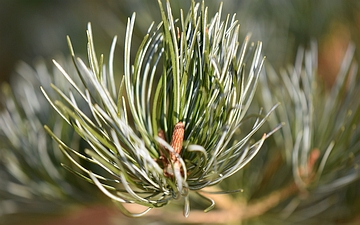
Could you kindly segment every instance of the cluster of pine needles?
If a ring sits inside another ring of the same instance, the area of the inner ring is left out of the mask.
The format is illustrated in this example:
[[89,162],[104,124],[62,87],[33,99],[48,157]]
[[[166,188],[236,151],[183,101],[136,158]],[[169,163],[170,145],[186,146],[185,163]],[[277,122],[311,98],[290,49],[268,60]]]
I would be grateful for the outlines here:
[[[11,84],[3,84],[3,109],[0,115],[1,158],[0,163],[0,215],[28,212],[54,211],[68,204],[98,201],[103,196],[112,200],[122,213],[135,218],[144,215],[162,217],[166,222],[180,222],[186,219],[166,210],[170,202],[181,202],[187,222],[203,222],[266,221],[281,220],[293,223],[325,218],[329,221],[347,218],[353,211],[350,195],[358,196],[359,192],[355,190],[359,177],[360,125],[360,93],[357,63],[353,59],[355,46],[349,45],[335,84],[329,91],[321,82],[317,73],[317,47],[314,42],[309,49],[299,48],[295,64],[277,72],[265,64],[261,42],[252,43],[250,33],[241,42],[240,27],[235,15],[222,16],[222,5],[215,15],[210,16],[204,3],[192,3],[188,13],[180,12],[180,18],[174,19],[169,1],[164,5],[159,1],[162,22],[151,25],[139,46],[134,48],[132,43],[135,20],[135,13],[128,21],[124,39],[123,71],[115,71],[114,66],[119,59],[115,55],[118,39],[114,36],[109,55],[96,55],[91,25],[87,28],[87,61],[77,57],[68,36],[71,59],[53,59],[54,67],[49,68],[45,62],[39,62],[34,68],[24,63],[19,65],[16,80]],[[126,205],[140,205],[145,207],[142,212],[132,212]],[[152,213],[154,208],[163,208],[164,214]],[[196,209],[190,210],[192,204]]]

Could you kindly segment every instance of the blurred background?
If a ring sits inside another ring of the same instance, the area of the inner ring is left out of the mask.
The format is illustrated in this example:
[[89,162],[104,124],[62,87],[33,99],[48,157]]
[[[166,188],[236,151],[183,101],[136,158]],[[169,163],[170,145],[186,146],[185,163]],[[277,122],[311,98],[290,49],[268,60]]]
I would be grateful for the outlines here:
[[[95,42],[99,52],[107,53],[113,36],[119,35],[119,44],[117,54],[121,56],[122,37],[127,19],[133,12],[137,12],[136,31],[140,40],[152,21],[159,21],[160,16],[156,0],[112,0],[100,1],[92,0],[88,1],[76,0],[31,0],[1,0],[0,5],[0,63],[1,79],[6,80],[13,73],[16,63],[21,60],[31,64],[39,57],[50,59],[57,54],[67,55],[68,49],[66,35],[71,37],[76,52],[80,54],[86,52],[86,23],[92,22],[95,37]],[[360,2],[356,0],[290,0],[226,0],[223,5],[224,13],[232,14],[236,13],[241,26],[241,31],[243,35],[251,31],[253,41],[261,40],[264,44],[264,52],[269,63],[276,68],[293,62],[298,45],[307,46],[312,39],[319,43],[319,59],[320,73],[324,76],[328,77],[330,84],[334,81],[332,77],[337,71],[338,63],[332,61],[340,60],[349,42],[360,43]],[[191,1],[171,1],[173,9],[175,15],[179,15],[179,8],[188,9]],[[205,0],[211,14],[219,8],[220,0]],[[119,59],[119,64],[123,60]]]
[[[113,36],[118,34],[118,43],[115,62],[117,68],[122,72],[122,45],[127,19],[132,13],[136,11],[134,46],[139,43],[152,21],[159,22],[160,18],[157,0],[106,0],[102,1],[90,0],[0,0],[0,74],[1,82],[10,81],[19,62],[23,61],[31,65],[41,58],[51,64],[51,59],[59,55],[67,56],[69,52],[66,40],[67,34],[71,38],[76,54],[85,58],[86,52],[86,24],[91,21],[96,47],[98,53],[108,54]],[[327,86],[331,87],[339,70],[341,61],[349,44],[354,43],[359,49],[360,45],[360,1],[356,0],[223,0],[223,14],[231,14],[236,13],[240,24],[243,37],[250,32],[253,41],[262,40],[264,48],[263,52],[267,58],[267,62],[277,70],[289,64],[293,64],[298,46],[308,46],[313,40],[318,43],[319,59],[319,73]],[[103,219],[96,220],[96,218],[102,218],[106,215],[112,215],[118,213],[111,209],[94,206],[85,211],[79,211],[69,216],[58,217],[56,223],[47,217],[41,224],[105,224]],[[188,9],[191,1],[171,0],[174,16],[179,16],[179,8]],[[217,11],[221,1],[217,0],[206,0],[210,15]],[[359,61],[360,57],[360,51],[356,50],[355,58]],[[35,224],[40,224],[36,219]]]

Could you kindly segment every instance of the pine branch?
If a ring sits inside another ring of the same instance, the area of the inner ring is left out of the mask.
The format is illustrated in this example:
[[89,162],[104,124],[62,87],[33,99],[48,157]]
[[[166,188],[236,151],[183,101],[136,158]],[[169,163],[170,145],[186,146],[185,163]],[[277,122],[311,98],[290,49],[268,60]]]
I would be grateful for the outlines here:
[[[248,50],[249,36],[245,40],[242,46],[239,45],[239,27],[234,17],[227,16],[226,21],[221,19],[221,7],[212,19],[208,18],[207,6],[193,3],[186,17],[182,12],[179,20],[173,20],[170,3],[166,2],[166,11],[159,0],[162,22],[156,27],[152,26],[139,47],[134,62],[131,58],[131,44],[135,15],[129,18],[125,38],[124,65],[124,74],[119,84],[115,86],[116,78],[112,66],[116,36],[114,39],[108,65],[104,64],[104,56],[96,56],[90,24],[88,28],[88,66],[81,59],[76,58],[69,39],[71,52],[81,83],[73,81],[74,74],[68,74],[56,61],[55,64],[82,99],[74,99],[72,91],[68,96],[54,85],[54,90],[59,94],[60,100],[55,100],[43,91],[50,103],[61,116],[90,146],[83,155],[79,150],[71,148],[48,128],[45,128],[59,144],[62,151],[83,173],[79,175],[97,186],[107,196],[118,203],[133,203],[145,206],[149,209],[166,205],[173,199],[185,198],[184,215],[188,216],[190,208],[188,191],[198,191],[205,187],[217,184],[239,171],[257,154],[269,134],[264,134],[258,141],[252,142],[253,137],[266,121],[276,105],[265,115],[248,116],[247,112],[253,99],[263,63],[261,52],[262,44],[258,43],[253,51]],[[184,126],[183,142],[167,142],[174,138],[176,123]],[[82,158],[102,170],[101,173],[78,163],[74,156]],[[146,213],[132,214],[120,205],[120,209],[127,215],[140,216]],[[88,110],[77,107],[87,103]],[[234,136],[240,129],[242,134]]]
[[[356,124],[360,123],[358,114],[360,107],[358,96],[360,91],[357,86],[358,78],[357,63],[353,61],[354,46],[350,45],[344,59],[336,83],[329,92],[321,85],[317,70],[317,48],[314,43],[310,50],[299,49],[297,58],[294,66],[282,71],[279,77],[271,69],[267,70],[267,76],[262,76],[263,79],[260,86],[262,102],[267,108],[271,107],[271,102],[278,101],[285,103],[276,111],[276,116],[270,118],[269,123],[276,124],[280,118],[286,124],[281,131],[273,136],[278,150],[283,148],[282,155],[286,169],[278,170],[272,174],[272,180],[276,177],[288,177],[295,182],[299,190],[298,194],[288,200],[288,205],[283,205],[282,217],[290,217],[288,221],[310,218],[322,213],[332,214],[333,218],[329,217],[328,220],[342,217],[344,213],[337,210],[340,204],[347,205],[343,194],[351,184],[357,181],[360,176],[359,170],[355,166],[358,162],[360,136]],[[321,210],[310,210],[314,206],[321,206]],[[272,97],[267,97],[270,92]],[[332,199],[337,199],[335,203]]]
[[[1,210],[0,215],[29,212],[34,213],[56,212],[63,208],[65,204],[81,204],[94,201],[91,192],[92,187],[77,182],[72,176],[61,169],[60,162],[64,162],[65,158],[52,143],[51,139],[43,129],[43,123],[47,123],[62,139],[70,144],[79,145],[79,139],[69,127],[65,126],[61,120],[55,119],[56,113],[49,106],[46,100],[39,90],[39,86],[43,85],[44,89],[48,90],[49,95],[53,96],[49,83],[54,82],[60,89],[67,89],[71,87],[59,76],[59,72],[49,71],[45,63],[41,61],[33,68],[22,62],[17,66],[17,75],[10,84],[3,84],[1,90],[3,95],[2,102],[4,108],[0,114],[0,128],[1,151],[0,170],[1,178],[0,182]],[[66,67],[68,63],[65,59],[58,58]],[[86,195],[84,190],[89,191]]]
[[[123,76],[114,70],[117,36],[113,40],[109,56],[96,55],[91,25],[87,29],[88,53],[86,62],[76,56],[69,37],[68,41],[73,65],[69,66],[67,61],[54,60],[56,71],[50,73],[43,62],[34,69],[21,63],[18,79],[2,88],[4,110],[0,115],[0,137],[1,143],[0,180],[1,214],[25,212],[57,211],[62,204],[85,202],[99,194],[111,200],[126,216],[137,217],[145,215],[168,222],[201,223],[265,222],[282,220],[284,224],[311,222],[320,219],[325,222],[343,219],[351,209],[348,196],[354,186],[359,183],[360,110],[358,65],[353,59],[355,48],[350,44],[335,84],[329,91],[320,81],[317,66],[317,47],[313,43],[310,49],[299,48],[295,64],[277,73],[269,67],[262,73],[264,61],[261,42],[251,44],[249,35],[240,43],[239,25],[235,16],[223,16],[221,4],[217,13],[210,17],[206,5],[193,2],[187,15],[181,9],[179,19],[174,19],[169,0],[163,5],[159,0],[161,23],[152,24],[140,45],[134,48],[135,13],[128,21],[125,37]],[[171,202],[183,202],[184,217],[163,207]],[[190,202],[197,206],[190,213]],[[40,85],[42,93],[37,91]]]

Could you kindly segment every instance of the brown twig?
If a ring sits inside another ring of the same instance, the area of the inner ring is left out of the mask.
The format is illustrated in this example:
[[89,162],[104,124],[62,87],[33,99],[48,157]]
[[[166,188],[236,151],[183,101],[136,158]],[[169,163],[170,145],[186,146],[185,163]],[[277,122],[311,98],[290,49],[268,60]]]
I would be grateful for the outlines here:
[[297,185],[293,182],[281,189],[273,192],[269,194],[269,195],[265,197],[250,203],[245,209],[242,219],[247,219],[256,217],[263,214],[272,208],[273,208],[290,196],[294,194],[299,191]]
[[240,203],[232,201],[228,202],[229,206],[222,205],[221,210],[215,210],[205,213],[199,210],[195,210],[191,211],[190,215],[186,218],[177,212],[164,212],[167,216],[156,215],[161,217],[168,222],[191,223],[209,223],[216,224],[237,222],[248,219],[254,218],[258,216],[263,214],[276,206],[281,202],[290,196],[294,194],[299,190],[294,182],[280,190],[272,192],[267,196],[261,199],[255,201],[248,204]]

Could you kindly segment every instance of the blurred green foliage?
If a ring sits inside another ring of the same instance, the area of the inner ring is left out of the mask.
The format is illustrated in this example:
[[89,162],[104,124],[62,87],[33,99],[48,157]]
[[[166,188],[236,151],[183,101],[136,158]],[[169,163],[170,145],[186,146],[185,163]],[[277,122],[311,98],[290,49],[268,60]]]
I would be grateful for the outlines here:
[[[9,76],[18,60],[24,60],[30,63],[35,57],[52,57],[59,52],[67,53],[65,35],[71,35],[75,48],[86,41],[85,31],[87,22],[92,22],[97,40],[97,45],[101,50],[110,48],[103,39],[110,40],[115,34],[120,36],[119,42],[121,47],[125,20],[133,12],[137,12],[137,23],[134,32],[139,34],[140,39],[147,29],[149,24],[154,20],[158,21],[160,17],[159,11],[155,0],[125,0],[89,1],[55,0],[51,1],[41,0],[2,0],[0,4],[0,75],[3,79]],[[287,63],[292,63],[295,57],[296,48],[300,45],[308,46],[310,40],[315,39],[319,42],[319,46],[326,49],[329,37],[335,33],[343,34],[348,41],[360,43],[360,2],[356,0],[269,0],[226,0],[224,6],[224,12],[231,14],[236,13],[241,25],[241,31],[245,36],[247,32],[252,32],[254,40],[261,40],[264,44],[264,52],[272,66],[280,67]],[[172,1],[175,17],[180,8],[188,8],[191,1]],[[211,6],[210,14],[216,10],[221,0],[207,0],[206,4]],[[79,50],[84,50],[85,46],[79,46]],[[338,23],[345,29],[339,29]]]

